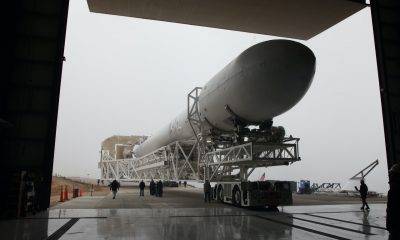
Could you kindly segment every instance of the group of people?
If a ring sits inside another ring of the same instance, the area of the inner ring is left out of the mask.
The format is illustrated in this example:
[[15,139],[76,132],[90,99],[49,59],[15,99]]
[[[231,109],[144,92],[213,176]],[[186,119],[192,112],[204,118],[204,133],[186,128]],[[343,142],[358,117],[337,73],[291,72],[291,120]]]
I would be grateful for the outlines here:
[[[363,179],[360,182],[360,186],[359,188],[355,187],[355,188],[360,194],[362,202],[362,205],[361,210],[365,210],[363,209],[369,210],[370,209],[366,200],[368,192],[368,188]],[[163,184],[161,180],[160,180],[156,182],[152,179],[151,178],[149,189],[150,187],[150,195],[158,197],[162,197],[163,193]],[[204,183],[204,201],[209,203],[211,202],[212,194],[212,188],[210,183],[208,179]],[[113,199],[115,199],[117,193],[120,187],[120,185],[118,181],[117,180],[113,180],[109,186],[113,194]],[[139,183],[140,196],[144,196],[144,190],[146,186],[143,180]],[[185,188],[186,186],[186,180],[185,182]]]
[[[150,185],[150,195],[154,195],[157,197],[162,197],[163,193],[163,184],[161,180],[160,180],[156,182],[152,179],[151,178]],[[118,191],[120,187],[120,183],[115,179],[109,184],[110,190],[111,190],[113,195],[113,199],[115,199]],[[139,194],[140,196],[144,196],[144,190],[146,186],[143,180],[141,180],[141,182],[139,184]]]
[[[152,179],[151,180],[149,186],[151,196],[162,197],[163,193],[163,184],[161,180],[160,180],[156,182]],[[142,180],[139,185],[140,191],[140,196],[144,196],[145,182],[144,184],[143,180]]]
[[[183,184],[186,189],[187,186],[187,181],[184,181]],[[181,181],[178,182],[179,186],[179,188],[182,184],[182,182]]]
[[[157,182],[152,179],[151,180],[149,186],[150,190],[150,194],[151,196],[162,197],[163,195],[163,184],[161,180],[157,181]],[[212,188],[210,183],[207,179],[204,184],[204,201],[209,203],[211,202],[212,194]],[[109,185],[113,195],[114,200],[120,187],[120,183],[116,180],[113,180]],[[139,185],[139,194],[140,196],[144,196],[144,192],[146,185],[145,183],[142,179]],[[186,188],[186,180],[184,184]]]

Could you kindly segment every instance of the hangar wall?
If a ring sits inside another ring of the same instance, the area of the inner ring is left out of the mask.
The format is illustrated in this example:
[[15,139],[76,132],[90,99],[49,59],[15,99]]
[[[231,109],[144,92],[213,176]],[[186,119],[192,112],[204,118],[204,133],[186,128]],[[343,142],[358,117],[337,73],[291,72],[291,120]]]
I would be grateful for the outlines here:
[[7,60],[1,80],[0,101],[0,117],[1,121],[0,128],[1,137],[0,142],[1,169],[0,180],[2,191],[6,196],[0,196],[0,217],[10,217],[18,215],[18,205],[22,200],[20,192],[22,173],[28,173],[37,185],[36,190],[40,195],[38,203],[40,209],[46,209],[49,204],[54,149],[62,66],[68,7],[69,0],[17,0],[15,1],[5,1],[3,7],[6,18],[3,30],[6,42],[3,46],[5,55],[1,56]]
[[375,0],[371,2],[371,12],[373,23],[375,45],[378,69],[382,108],[384,124],[388,169],[395,163],[400,163],[400,20],[399,16],[400,12],[400,5],[399,1],[393,0]]

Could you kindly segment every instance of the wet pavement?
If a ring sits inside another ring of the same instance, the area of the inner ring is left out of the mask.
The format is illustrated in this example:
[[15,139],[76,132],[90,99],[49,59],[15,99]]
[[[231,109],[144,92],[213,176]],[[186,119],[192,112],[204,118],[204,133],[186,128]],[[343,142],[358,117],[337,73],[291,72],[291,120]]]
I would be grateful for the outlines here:
[[359,205],[348,205],[306,206],[284,207],[282,212],[276,213],[263,210],[250,210],[241,208],[221,207],[197,208],[149,208],[127,209],[54,209],[27,219],[4,221],[0,221],[0,230],[3,234],[1,239],[100,239],[188,239],[192,240],[209,239],[387,239],[388,234],[385,228],[385,219],[384,215],[386,206],[382,204],[371,204],[371,211],[363,212],[359,210]]
[[295,206],[280,207],[280,212],[269,212],[263,209],[254,209],[236,208],[229,205],[216,203],[206,204],[196,191],[175,189],[168,191],[162,199],[149,196],[140,198],[135,191],[121,191],[114,201],[111,196],[99,197],[82,197],[59,205],[45,212],[26,219],[0,221],[1,239],[47,239],[51,240],[60,239],[64,240],[81,239],[106,239],[175,240],[188,239],[192,240],[217,239],[363,239],[388,239],[388,233],[385,229],[385,204],[370,204],[371,210],[367,212],[359,211],[360,204],[334,205]]
[[203,194],[203,190],[194,188],[165,188],[162,199],[154,196],[150,196],[148,190],[145,191],[144,197],[139,196],[139,189],[130,187],[131,188],[121,188],[117,195],[116,199],[113,199],[111,193],[106,196],[92,196],[94,197],[86,196],[77,198],[55,206],[52,208],[73,209],[101,209],[124,208],[179,208],[184,207],[188,208],[207,207],[216,207],[222,205],[218,203],[205,204],[202,196]]

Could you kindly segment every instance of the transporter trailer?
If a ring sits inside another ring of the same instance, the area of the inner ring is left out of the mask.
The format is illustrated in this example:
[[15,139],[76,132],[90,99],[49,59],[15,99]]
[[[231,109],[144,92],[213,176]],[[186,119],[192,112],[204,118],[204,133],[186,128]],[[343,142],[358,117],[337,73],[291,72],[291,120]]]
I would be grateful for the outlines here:
[[204,166],[204,179],[216,182],[212,193],[213,199],[219,202],[231,204],[240,207],[268,207],[275,210],[277,206],[284,205],[292,205],[292,193],[291,182],[287,181],[275,181],[271,180],[263,181],[249,181],[250,176],[256,168],[288,165],[300,160],[298,152],[298,138],[289,137],[277,142],[250,142],[235,146],[220,149],[206,153],[204,159],[202,166]]
[[201,88],[195,88],[188,95],[188,105],[186,123],[189,127],[179,128],[180,121],[171,124],[170,131],[190,131],[184,140],[176,140],[160,147],[140,157],[135,155],[135,147],[131,158],[125,159],[117,159],[117,153],[114,157],[109,151],[102,150],[100,164],[102,180],[111,180],[132,181],[158,179],[175,181],[179,180],[199,180],[216,182],[212,195],[215,200],[241,207],[259,207],[264,206],[275,208],[280,205],[290,205],[292,201],[292,190],[288,181],[248,181],[255,168],[289,165],[300,160],[298,148],[299,138],[286,137],[284,128],[280,126],[272,126],[272,119],[258,124],[247,121],[236,114],[230,107],[226,105],[226,111],[231,115],[231,119],[235,124],[235,130],[230,132],[221,130],[211,124],[207,119],[203,119],[199,110],[199,96]]
[[213,189],[214,193],[213,195],[215,200],[219,202],[231,204],[238,207],[267,207],[271,209],[275,209],[281,205],[292,205],[292,190],[290,186],[290,182],[286,181],[245,181],[243,182],[217,182]]

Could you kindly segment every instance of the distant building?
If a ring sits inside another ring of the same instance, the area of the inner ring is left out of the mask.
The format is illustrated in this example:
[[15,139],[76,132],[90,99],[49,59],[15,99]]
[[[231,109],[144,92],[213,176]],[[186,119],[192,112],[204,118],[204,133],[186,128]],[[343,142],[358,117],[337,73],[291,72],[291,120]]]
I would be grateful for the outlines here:
[[134,136],[136,135],[129,136],[125,136],[115,135],[113,136],[108,138],[102,141],[101,146],[102,154],[107,154],[112,157],[116,159],[119,159],[132,158],[132,151],[134,146],[142,142],[147,139],[147,136]]

